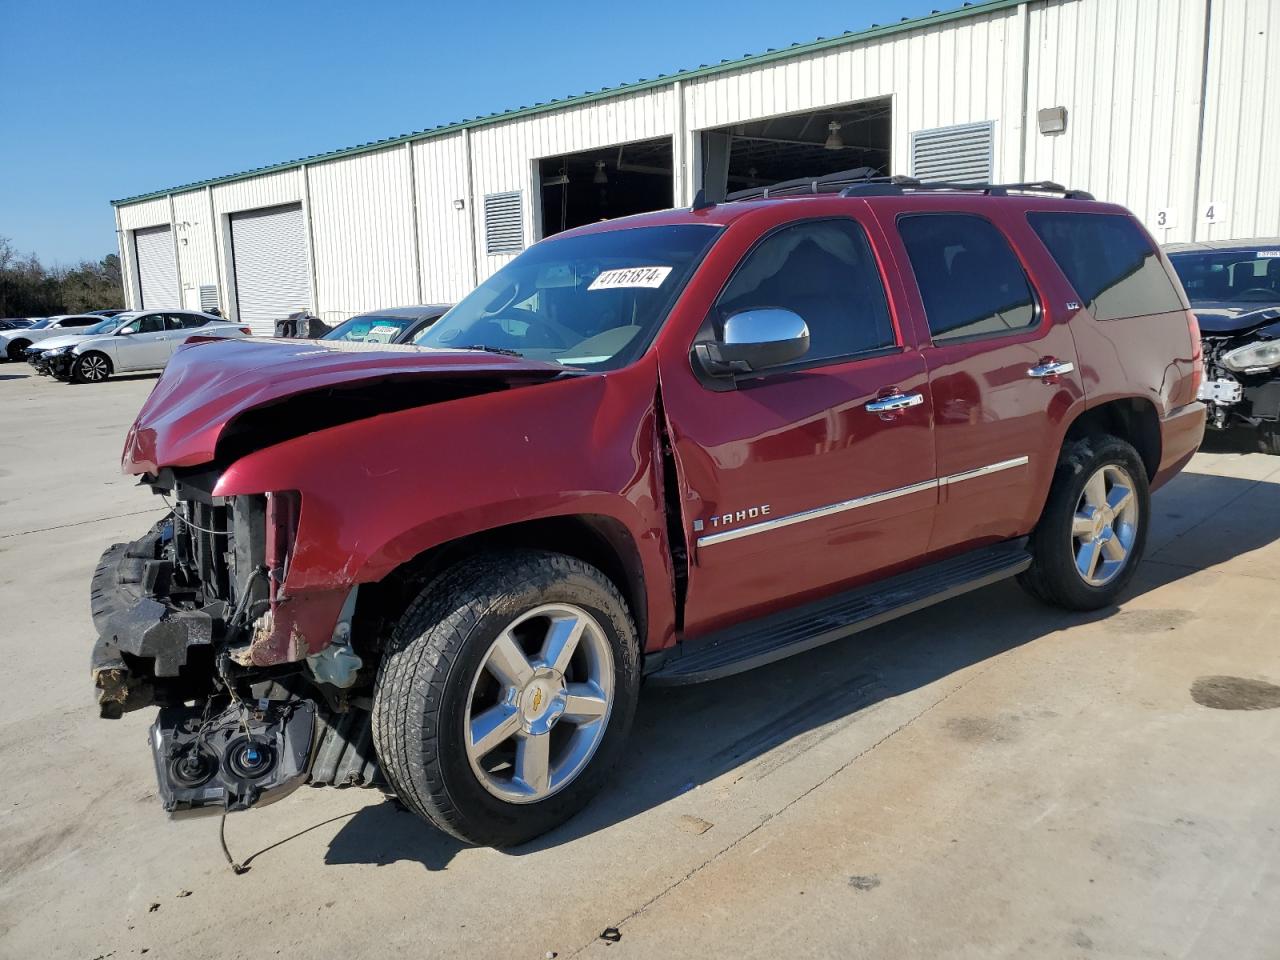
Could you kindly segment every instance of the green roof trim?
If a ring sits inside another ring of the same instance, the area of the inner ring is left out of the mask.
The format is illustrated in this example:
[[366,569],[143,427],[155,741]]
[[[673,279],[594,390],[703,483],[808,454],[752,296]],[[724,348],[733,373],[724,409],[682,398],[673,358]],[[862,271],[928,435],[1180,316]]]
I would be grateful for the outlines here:
[[117,207],[233,182],[384,149],[406,143],[419,141],[561,109],[576,107],[600,100],[637,93],[685,80],[695,80],[752,66],[805,55],[838,47],[1019,6],[1029,0],[978,0],[957,8],[899,21],[889,25],[874,25],[862,31],[847,31],[840,35],[745,55],[741,58],[679,71],[633,82],[481,116],[340,149],[111,201]]

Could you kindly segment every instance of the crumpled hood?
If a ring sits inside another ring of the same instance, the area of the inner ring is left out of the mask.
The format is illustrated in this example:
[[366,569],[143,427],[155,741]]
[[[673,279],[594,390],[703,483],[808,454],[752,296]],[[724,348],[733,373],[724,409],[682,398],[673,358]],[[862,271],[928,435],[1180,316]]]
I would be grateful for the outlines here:
[[1280,318],[1280,304],[1226,302],[1216,301],[1193,301],[1191,307],[1196,316],[1202,333],[1221,335],[1244,332]]
[[45,339],[32,344],[41,350],[46,351],[57,349],[67,346],[72,346],[89,339],[93,339],[103,334],[89,335],[82,334],[78,335],[71,334]]
[[392,381],[438,380],[442,378],[503,381],[508,385],[538,383],[568,374],[559,364],[470,350],[442,350],[408,346],[260,338],[203,340],[197,337],[178,350],[140,411],[126,439],[121,468],[127,473],[153,473],[162,467],[189,467],[214,460],[218,440],[225,427],[244,412],[308,393],[357,388]]

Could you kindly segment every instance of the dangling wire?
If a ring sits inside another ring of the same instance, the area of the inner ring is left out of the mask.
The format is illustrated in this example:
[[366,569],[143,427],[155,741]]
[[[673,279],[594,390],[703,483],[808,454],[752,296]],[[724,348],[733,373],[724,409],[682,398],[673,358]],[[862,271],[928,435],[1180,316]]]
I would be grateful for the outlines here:
[[247,865],[238,862],[231,856],[225,837],[225,827],[230,800],[228,796],[224,802],[224,804],[220,820],[219,839],[222,851],[234,874],[241,875],[245,873],[250,869]]
[[187,526],[195,530],[217,536],[226,536],[228,531],[219,531],[198,526],[180,514],[175,507],[163,494],[159,494],[160,497],[170,509],[173,513],[174,517]]

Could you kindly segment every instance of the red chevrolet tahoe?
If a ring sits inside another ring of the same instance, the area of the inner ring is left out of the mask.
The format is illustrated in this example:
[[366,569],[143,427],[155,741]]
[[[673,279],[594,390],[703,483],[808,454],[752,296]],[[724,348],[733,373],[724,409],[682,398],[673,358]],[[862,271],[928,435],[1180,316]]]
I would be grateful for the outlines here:
[[489,278],[412,345],[354,349],[344,343],[237,340],[189,344],[171,362],[128,434],[122,464],[168,501],[172,512],[137,542],[111,547],[93,578],[94,678],[103,716],[159,705],[151,736],[163,804],[169,812],[236,810],[277,799],[301,783],[379,786],[440,828],[470,843],[518,844],[563,822],[591,798],[625,749],[641,684],[705,681],[775,660],[1012,576],[1042,601],[1081,611],[1113,605],[1142,556],[1151,516],[1149,495],[1186,464],[1201,441],[1206,412],[1196,398],[1202,367],[1196,322],[1166,259],[1128,211],[1051,184],[967,187],[833,177],[737,200],[595,224],[537,243]]

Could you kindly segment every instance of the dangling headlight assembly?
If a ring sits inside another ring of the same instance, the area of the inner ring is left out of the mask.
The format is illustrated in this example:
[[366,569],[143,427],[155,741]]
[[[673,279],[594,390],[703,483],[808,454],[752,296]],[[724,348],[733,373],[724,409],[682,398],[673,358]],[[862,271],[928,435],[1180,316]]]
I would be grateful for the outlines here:
[[1261,373],[1280,366],[1280,339],[1253,343],[1232,350],[1221,356],[1219,361],[1223,366],[1232,371],[1246,374]]

